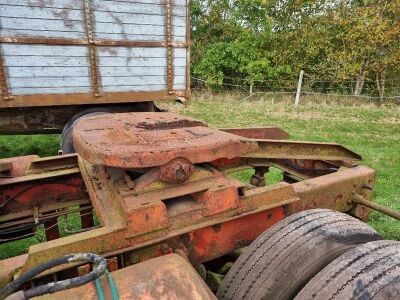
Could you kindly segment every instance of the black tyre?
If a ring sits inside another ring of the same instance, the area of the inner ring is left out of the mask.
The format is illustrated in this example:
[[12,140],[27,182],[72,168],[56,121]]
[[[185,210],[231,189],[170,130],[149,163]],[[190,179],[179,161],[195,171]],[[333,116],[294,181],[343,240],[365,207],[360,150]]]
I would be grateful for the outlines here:
[[308,299],[338,299],[342,300],[349,299],[400,299],[400,242],[396,241],[375,241],[360,246],[344,254],[330,264],[314,277],[302,290],[295,299],[299,300]]
[[346,214],[324,209],[317,209],[301,212],[286,218],[266,231],[254,241],[235,263],[224,279],[217,293],[218,299],[293,299],[312,277],[332,261],[347,251],[361,244],[382,239],[372,228],[362,222]]
[[90,110],[84,111],[74,116],[68,121],[64,127],[61,135],[60,148],[63,154],[67,154],[74,153],[76,152],[73,143],[73,139],[72,132],[73,134],[73,129],[77,122],[83,118],[96,115],[110,113],[113,111],[106,109],[100,109],[102,110],[96,109],[98,110]]

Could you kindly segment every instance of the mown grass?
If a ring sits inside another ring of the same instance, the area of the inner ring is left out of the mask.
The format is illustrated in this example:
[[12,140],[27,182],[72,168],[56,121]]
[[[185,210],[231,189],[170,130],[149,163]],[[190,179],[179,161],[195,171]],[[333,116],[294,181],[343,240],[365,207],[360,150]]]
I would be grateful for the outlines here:
[[[195,96],[188,108],[176,103],[163,104],[162,107],[174,112],[193,117],[205,121],[213,127],[240,127],[263,126],[278,126],[290,133],[292,139],[340,143],[354,150],[364,157],[363,164],[374,168],[377,173],[377,182],[374,197],[376,202],[395,209],[400,210],[400,107],[395,105],[378,106],[373,104],[357,101],[349,101],[341,102],[323,98],[313,99],[306,99],[300,107],[295,107],[292,103],[292,99],[285,99],[270,97],[261,97],[243,101],[239,97],[230,95],[213,95]],[[0,157],[8,157],[20,155],[36,154],[40,156],[56,155],[59,148],[59,135],[39,136],[0,136]],[[378,213],[372,213],[369,224],[386,238],[400,240],[400,222]],[[42,241],[45,236],[40,232],[35,237],[22,241],[0,245],[0,251],[2,258],[7,257],[25,252],[30,244]],[[274,170],[267,181],[273,182],[280,178],[278,172]],[[239,176],[251,176],[247,173]]]

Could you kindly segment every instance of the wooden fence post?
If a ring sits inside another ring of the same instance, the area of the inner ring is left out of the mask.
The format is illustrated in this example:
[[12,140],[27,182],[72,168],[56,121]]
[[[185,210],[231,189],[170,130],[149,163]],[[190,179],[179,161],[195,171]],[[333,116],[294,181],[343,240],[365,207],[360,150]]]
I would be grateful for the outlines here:
[[305,73],[302,69],[300,72],[298,84],[297,89],[296,97],[295,101],[295,105],[298,106],[300,103],[301,90],[303,81],[304,73]]

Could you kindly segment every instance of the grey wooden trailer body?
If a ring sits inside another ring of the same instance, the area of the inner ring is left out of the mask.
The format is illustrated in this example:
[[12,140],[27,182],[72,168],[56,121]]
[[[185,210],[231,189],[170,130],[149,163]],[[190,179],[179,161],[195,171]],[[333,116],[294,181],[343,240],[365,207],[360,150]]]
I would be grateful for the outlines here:
[[189,59],[188,0],[0,0],[0,53],[1,57],[0,76],[1,85],[0,108],[72,105],[103,103],[119,103],[182,98],[186,100],[190,94],[189,77]]

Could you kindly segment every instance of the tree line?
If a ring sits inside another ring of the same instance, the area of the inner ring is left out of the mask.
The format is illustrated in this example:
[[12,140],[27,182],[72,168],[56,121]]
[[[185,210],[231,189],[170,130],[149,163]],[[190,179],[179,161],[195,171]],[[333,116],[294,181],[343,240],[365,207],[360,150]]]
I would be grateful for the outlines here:
[[306,85],[317,86],[322,90],[340,92],[343,88],[355,95],[369,95],[383,98],[388,95],[400,95],[400,0],[218,0],[192,0],[191,4],[192,74],[204,80],[209,87],[216,87],[224,83],[234,84],[239,82],[254,86],[261,85],[276,89],[281,89],[294,84],[289,80],[297,77],[302,68],[306,73]]

